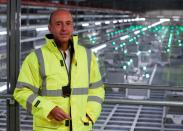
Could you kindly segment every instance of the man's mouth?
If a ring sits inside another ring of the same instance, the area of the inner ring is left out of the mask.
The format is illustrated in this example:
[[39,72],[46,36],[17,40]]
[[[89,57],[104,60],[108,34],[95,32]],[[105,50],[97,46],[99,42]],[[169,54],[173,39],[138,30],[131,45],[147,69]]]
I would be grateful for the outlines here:
[[67,35],[69,34],[60,34],[60,36],[65,37],[69,36]]
[[60,33],[60,35],[68,35],[68,33]]

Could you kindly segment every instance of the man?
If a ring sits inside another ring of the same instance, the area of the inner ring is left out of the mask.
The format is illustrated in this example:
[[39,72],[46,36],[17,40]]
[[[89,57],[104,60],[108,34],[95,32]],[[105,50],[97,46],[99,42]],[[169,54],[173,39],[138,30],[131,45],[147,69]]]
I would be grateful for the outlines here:
[[78,44],[78,40],[77,36],[72,36],[73,30],[73,20],[71,15],[69,11],[63,10],[57,10],[52,13],[50,17],[50,21],[48,27],[51,34],[46,35],[46,43],[41,49],[37,49],[36,51],[29,54],[24,61],[18,78],[17,85],[14,92],[14,97],[22,106],[33,114],[33,131],[87,131],[92,129],[92,125],[95,123],[101,112],[102,107],[101,105],[104,99],[104,87],[102,83],[101,78],[95,56],[87,49]]

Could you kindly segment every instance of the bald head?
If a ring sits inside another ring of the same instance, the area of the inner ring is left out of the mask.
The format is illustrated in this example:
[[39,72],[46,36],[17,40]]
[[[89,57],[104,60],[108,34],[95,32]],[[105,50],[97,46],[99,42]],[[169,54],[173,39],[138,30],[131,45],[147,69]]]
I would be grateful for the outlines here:
[[71,21],[72,19],[72,14],[67,10],[61,9],[59,9],[54,11],[50,14],[49,23],[50,25],[52,21],[52,18],[59,13],[64,14],[65,14],[71,17]]
[[48,27],[51,34],[53,34],[54,39],[57,44],[58,45],[59,45],[65,49],[68,47],[68,43],[72,36],[72,34],[74,30],[73,25],[73,21],[72,16],[70,12],[66,10],[62,10],[61,9],[57,10],[51,13],[50,18],[49,24]]

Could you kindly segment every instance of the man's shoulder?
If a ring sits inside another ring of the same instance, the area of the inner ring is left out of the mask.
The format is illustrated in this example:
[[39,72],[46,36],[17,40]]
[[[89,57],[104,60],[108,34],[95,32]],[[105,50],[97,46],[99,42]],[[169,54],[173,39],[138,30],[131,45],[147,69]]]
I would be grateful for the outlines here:
[[82,45],[80,43],[78,46],[79,49],[86,50],[90,50],[90,48]]
[[37,57],[36,54],[36,52],[44,50],[45,46],[44,48],[44,45],[39,48],[32,50],[27,56],[27,58],[33,58]]

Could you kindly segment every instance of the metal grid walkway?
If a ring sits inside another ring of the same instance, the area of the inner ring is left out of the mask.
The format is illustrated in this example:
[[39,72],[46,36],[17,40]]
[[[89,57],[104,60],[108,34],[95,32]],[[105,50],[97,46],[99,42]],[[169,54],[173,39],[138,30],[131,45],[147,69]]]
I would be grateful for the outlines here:
[[[103,104],[103,111],[100,117],[97,122],[94,126],[93,131],[100,131],[104,130],[109,131],[183,131],[183,125],[180,125],[165,123],[164,120],[165,107],[152,106],[132,105],[107,104]],[[25,111],[25,110],[21,109],[21,117],[20,115],[21,121],[21,131],[32,131],[32,116]],[[1,103],[0,110],[0,131],[6,131],[6,113],[5,108],[6,110],[6,104],[4,100],[1,100],[0,103]],[[106,99],[120,99],[124,98],[124,94],[123,92],[119,93],[109,92],[107,91],[106,95]],[[151,91],[151,95],[150,98],[156,100],[162,100],[164,97],[164,91],[159,91],[153,90],[155,91]]]

